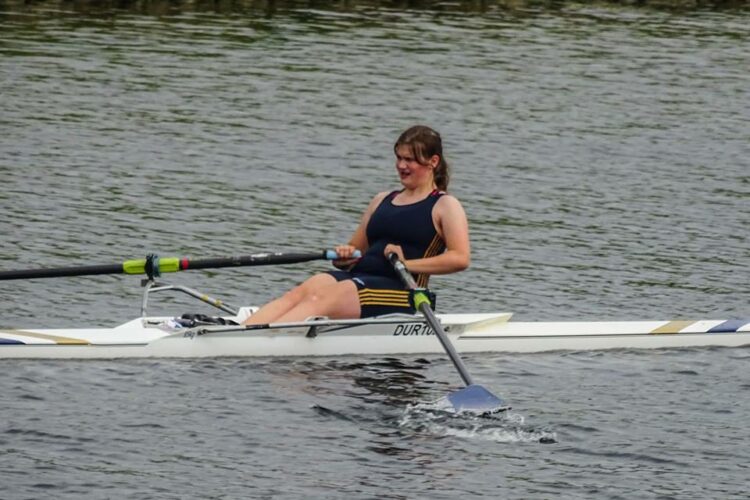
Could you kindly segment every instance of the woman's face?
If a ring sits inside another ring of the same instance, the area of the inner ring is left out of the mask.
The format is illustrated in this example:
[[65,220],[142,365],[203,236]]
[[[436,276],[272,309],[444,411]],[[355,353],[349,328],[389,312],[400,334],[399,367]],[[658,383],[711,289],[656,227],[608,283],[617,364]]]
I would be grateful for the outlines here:
[[434,182],[434,170],[439,161],[439,157],[435,155],[429,159],[427,164],[423,164],[419,162],[410,146],[406,145],[401,145],[396,148],[396,168],[401,182],[404,187],[413,189],[428,184],[431,186]]

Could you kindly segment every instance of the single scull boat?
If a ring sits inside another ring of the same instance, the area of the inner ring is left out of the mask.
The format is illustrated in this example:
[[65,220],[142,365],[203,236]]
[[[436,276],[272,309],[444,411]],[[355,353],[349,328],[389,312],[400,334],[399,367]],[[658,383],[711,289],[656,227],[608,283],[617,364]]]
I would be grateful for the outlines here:
[[[137,357],[296,356],[383,355],[442,353],[442,347],[421,315],[395,315],[357,320],[331,320],[323,318],[296,323],[261,325],[246,327],[231,324],[242,320],[253,308],[241,308],[238,315],[222,317],[229,324],[183,327],[171,317],[141,317],[112,328],[20,329],[0,329],[0,358],[118,358]],[[538,352],[560,350],[591,350],[625,348],[667,348],[709,346],[732,347],[750,345],[750,319],[710,320],[583,322],[510,322],[512,314],[500,312],[479,314],[437,314],[438,319],[458,353],[499,352]],[[152,291],[172,289],[186,291],[185,287],[158,284]]]
[[[171,357],[182,358],[232,356],[252,357],[427,354],[444,352],[433,330],[422,315],[396,315],[354,320],[332,320],[321,318],[296,323],[244,326],[238,325],[254,308],[235,308],[187,287],[167,284],[156,280],[160,274],[158,258],[150,256],[147,260],[127,261],[121,266],[93,266],[44,270],[0,272],[0,279],[38,278],[121,272],[128,274],[147,273],[141,317],[112,328],[18,329],[0,329],[0,358],[120,358]],[[512,314],[507,312],[473,314],[438,314],[437,318],[458,353],[501,352],[539,352],[561,350],[589,350],[635,348],[673,348],[711,346],[733,347],[750,345],[750,319],[583,322],[510,322]],[[154,317],[147,314],[148,293],[169,290],[183,292],[225,311],[224,325],[202,324],[187,327],[174,321],[174,317]],[[186,259],[162,259],[162,272],[204,268],[288,263],[333,257],[315,254],[257,254],[253,256],[193,261]]]
[[[431,330],[420,316],[393,316],[362,320],[341,321],[320,319],[299,323],[268,325],[250,329],[234,326],[200,326],[192,328],[174,328],[167,325],[170,318],[138,318],[113,328],[59,329],[0,329],[0,358],[123,358],[136,357],[291,356],[385,355],[443,353]],[[539,352],[561,350],[592,350],[626,348],[673,348],[707,346],[733,347],[750,345],[750,320],[645,321],[599,322],[509,322],[510,313],[491,314],[445,314],[437,316],[458,353],[499,352]]]

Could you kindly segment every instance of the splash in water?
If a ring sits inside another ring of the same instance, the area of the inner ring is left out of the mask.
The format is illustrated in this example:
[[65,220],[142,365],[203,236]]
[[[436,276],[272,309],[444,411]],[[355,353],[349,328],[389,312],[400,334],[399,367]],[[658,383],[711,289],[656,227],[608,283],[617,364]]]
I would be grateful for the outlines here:
[[475,439],[505,443],[510,442],[537,442],[546,444],[557,443],[557,437],[554,431],[533,428],[525,423],[525,418],[522,414],[513,412],[509,410],[487,415],[478,415],[467,412],[456,412],[446,398],[442,398],[434,402],[428,403],[420,403],[407,406],[398,422],[400,428],[422,433],[440,436],[449,436],[467,439]]

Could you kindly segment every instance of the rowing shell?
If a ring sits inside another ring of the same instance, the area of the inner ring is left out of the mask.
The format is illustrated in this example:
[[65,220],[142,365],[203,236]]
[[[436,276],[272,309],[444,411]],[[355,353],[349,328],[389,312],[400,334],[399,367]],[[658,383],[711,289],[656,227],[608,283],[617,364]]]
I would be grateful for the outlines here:
[[[188,358],[228,356],[251,357],[426,354],[443,352],[433,332],[420,316],[394,315],[360,320],[317,320],[304,322],[243,327],[235,326],[202,326],[187,328],[168,326],[170,318],[138,318],[113,328],[0,330],[0,358],[133,358],[156,357]],[[498,352],[538,352],[562,350],[591,350],[629,348],[675,348],[709,346],[733,347],[750,345],[750,319],[735,320],[583,322],[513,322],[510,313],[446,314],[438,317],[456,350],[461,353]]]

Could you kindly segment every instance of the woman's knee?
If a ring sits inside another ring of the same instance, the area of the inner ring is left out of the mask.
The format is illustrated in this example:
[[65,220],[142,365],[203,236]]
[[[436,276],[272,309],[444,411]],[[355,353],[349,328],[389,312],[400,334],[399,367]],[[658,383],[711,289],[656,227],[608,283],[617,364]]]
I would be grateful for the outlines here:
[[321,314],[333,317],[358,317],[360,312],[359,300],[356,285],[352,282],[347,280],[335,283],[330,286],[320,289],[305,299]]
[[287,299],[295,303],[300,303],[306,300],[317,300],[316,295],[323,289],[336,284],[336,280],[330,275],[326,273],[322,273],[313,276],[309,278],[301,284],[294,288],[288,291],[284,294]]

